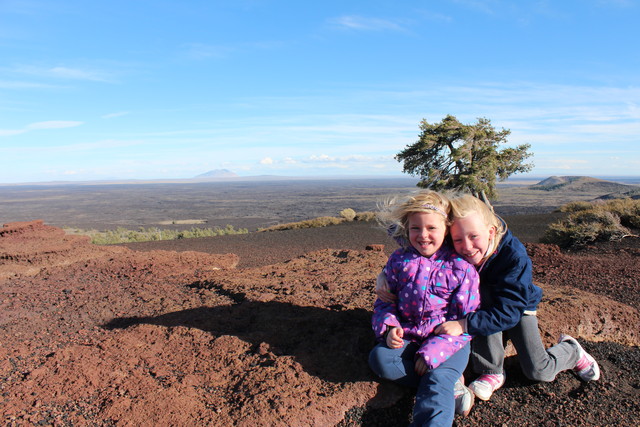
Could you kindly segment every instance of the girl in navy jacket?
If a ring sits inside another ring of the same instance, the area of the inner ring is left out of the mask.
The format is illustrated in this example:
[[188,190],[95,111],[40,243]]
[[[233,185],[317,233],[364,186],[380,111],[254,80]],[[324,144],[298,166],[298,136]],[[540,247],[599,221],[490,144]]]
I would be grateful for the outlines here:
[[465,319],[445,322],[436,329],[436,333],[452,335],[467,333],[474,336],[471,359],[473,371],[481,375],[468,386],[479,399],[488,400],[494,391],[504,385],[505,377],[503,366],[505,352],[503,334],[511,340],[516,350],[524,374],[531,380],[548,382],[554,380],[557,374],[564,370],[573,369],[582,381],[598,380],[600,373],[598,364],[580,345],[575,339],[562,334],[557,345],[545,350],[539,332],[536,311],[542,296],[542,290],[533,283],[531,261],[523,244],[507,229],[506,225],[487,204],[468,194],[451,199],[450,234],[455,250],[477,268],[480,274],[481,309],[467,315]]

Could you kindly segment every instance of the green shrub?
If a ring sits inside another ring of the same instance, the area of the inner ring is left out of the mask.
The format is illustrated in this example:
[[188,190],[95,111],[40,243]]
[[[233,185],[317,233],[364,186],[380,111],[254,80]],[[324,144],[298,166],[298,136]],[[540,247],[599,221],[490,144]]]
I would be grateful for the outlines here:
[[581,201],[571,202],[560,207],[560,212],[571,213],[592,209],[595,205],[593,203]]
[[629,228],[640,229],[640,200],[622,199],[615,199],[605,202],[592,203],[582,202],[571,203],[562,207],[561,211],[570,213],[569,217],[550,225],[541,241],[545,243],[552,243],[562,247],[580,246],[600,241],[618,240],[631,234]]
[[640,229],[640,200],[635,200],[626,198],[624,199],[615,199],[608,202],[604,205],[606,209],[614,213],[620,217],[621,224],[624,226],[633,228]]

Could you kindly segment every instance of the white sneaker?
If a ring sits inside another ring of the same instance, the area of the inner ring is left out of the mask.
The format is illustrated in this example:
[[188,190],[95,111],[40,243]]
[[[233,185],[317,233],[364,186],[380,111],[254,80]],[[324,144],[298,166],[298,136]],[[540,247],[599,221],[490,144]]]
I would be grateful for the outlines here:
[[469,389],[480,399],[485,401],[490,399],[491,395],[505,383],[505,374],[484,374],[479,377],[469,385]]
[[595,360],[590,354],[586,352],[576,339],[568,335],[562,334],[559,339],[559,342],[573,342],[578,348],[578,353],[579,359],[574,368],[573,369],[577,376],[583,381],[594,381],[600,379],[600,371],[598,363]]
[[468,389],[459,378],[454,385],[455,412],[455,413],[467,417],[472,408],[474,403],[474,395],[469,388]]

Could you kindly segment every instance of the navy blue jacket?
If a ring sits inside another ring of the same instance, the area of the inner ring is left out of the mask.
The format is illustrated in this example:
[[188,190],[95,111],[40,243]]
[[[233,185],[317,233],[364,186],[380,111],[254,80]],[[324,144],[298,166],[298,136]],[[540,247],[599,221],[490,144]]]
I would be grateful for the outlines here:
[[480,271],[480,282],[481,306],[479,310],[467,316],[467,330],[470,335],[478,335],[485,336],[511,329],[519,322],[525,310],[535,310],[542,297],[542,289],[533,284],[532,271],[532,264],[523,244],[508,230],[503,237],[496,252],[488,259]]

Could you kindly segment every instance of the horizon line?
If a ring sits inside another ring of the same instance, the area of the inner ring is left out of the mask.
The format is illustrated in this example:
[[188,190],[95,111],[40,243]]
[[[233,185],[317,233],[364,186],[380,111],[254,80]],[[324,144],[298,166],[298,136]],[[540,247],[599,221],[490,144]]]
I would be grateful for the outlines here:
[[[262,174],[264,175],[232,176],[217,176],[204,177],[200,176],[189,178],[142,178],[91,180],[65,181],[56,180],[52,181],[42,181],[7,183],[0,183],[2,187],[19,186],[53,186],[58,185],[62,186],[71,185],[117,185],[191,183],[223,182],[265,180],[269,181],[302,180],[349,180],[372,179],[385,180],[396,179],[417,180],[421,178],[407,175],[314,175],[295,176]],[[637,180],[640,185],[640,175],[579,175],[569,174],[565,175],[553,174],[531,174],[510,177],[503,181],[499,181],[498,185],[511,182],[522,181],[542,180],[553,177],[587,177],[611,181],[620,180]]]

